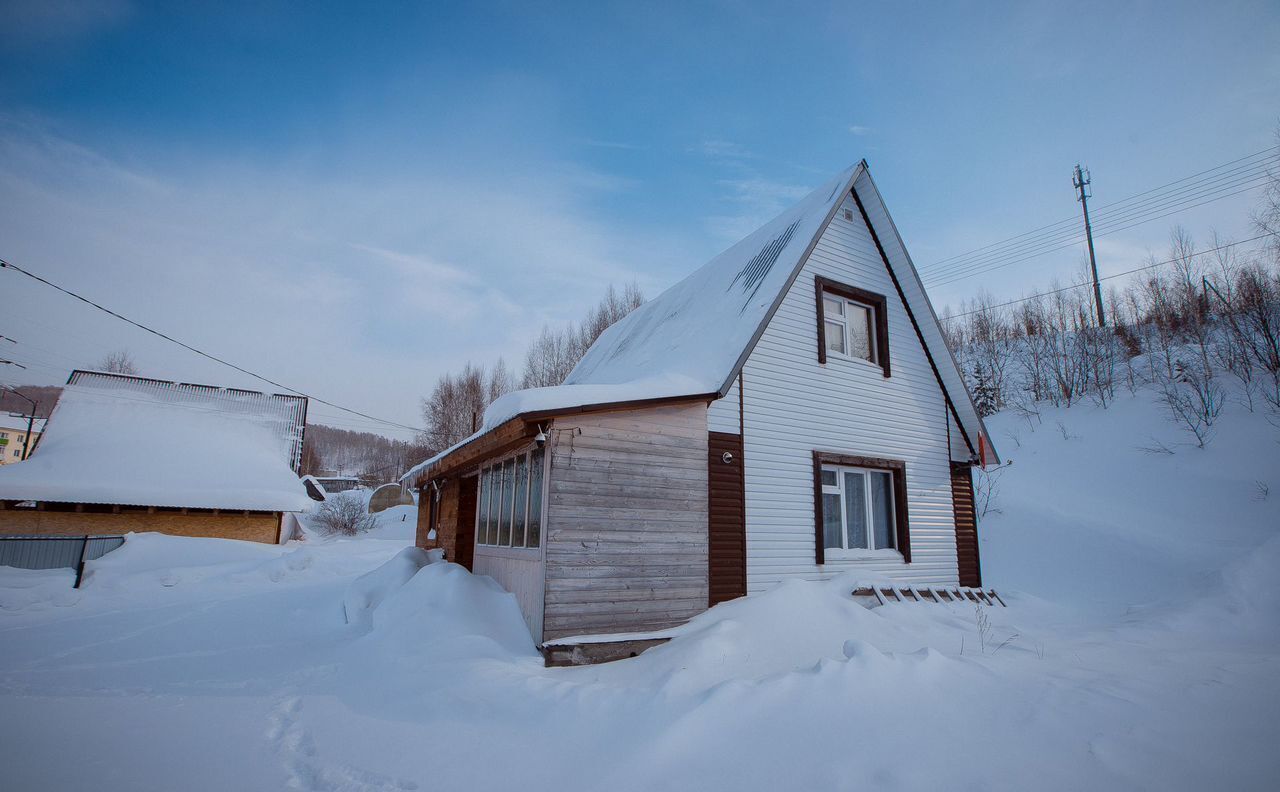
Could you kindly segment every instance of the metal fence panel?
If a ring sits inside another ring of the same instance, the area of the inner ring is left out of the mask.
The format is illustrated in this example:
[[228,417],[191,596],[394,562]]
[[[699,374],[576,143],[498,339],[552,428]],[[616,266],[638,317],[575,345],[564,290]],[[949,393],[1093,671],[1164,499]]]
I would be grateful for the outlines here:
[[0,536],[0,566],[8,566],[35,570],[61,568],[78,569],[81,561],[97,559],[123,545],[125,537],[119,536]]

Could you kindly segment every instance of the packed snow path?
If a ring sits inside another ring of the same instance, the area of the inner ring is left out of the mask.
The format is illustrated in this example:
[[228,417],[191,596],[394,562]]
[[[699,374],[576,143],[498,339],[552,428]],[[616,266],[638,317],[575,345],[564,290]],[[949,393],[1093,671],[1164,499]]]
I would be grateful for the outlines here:
[[[83,590],[70,590],[68,572],[0,572],[0,748],[4,789],[212,790],[693,789],[1275,789],[1280,779],[1273,734],[1280,714],[1280,457],[1277,432],[1260,414],[1231,413],[1207,450],[1178,446],[1179,434],[1141,394],[1104,413],[1085,406],[1046,414],[1037,426],[1002,415],[992,425],[1014,464],[1001,478],[1000,513],[983,522],[983,572],[1010,606],[892,604],[867,611],[848,597],[855,579],[787,586],[713,609],[670,643],[629,661],[587,668],[543,669],[510,596],[453,565],[431,563],[412,575],[404,539],[318,540],[282,547],[140,535],[96,564]],[[1174,455],[1144,451],[1154,437],[1175,449]]]

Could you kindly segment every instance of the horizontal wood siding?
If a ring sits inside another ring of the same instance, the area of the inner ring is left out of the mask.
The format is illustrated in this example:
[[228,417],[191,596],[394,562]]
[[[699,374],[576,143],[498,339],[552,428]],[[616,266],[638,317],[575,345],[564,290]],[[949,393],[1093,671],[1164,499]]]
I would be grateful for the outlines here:
[[671,627],[706,609],[708,597],[708,437],[706,404],[685,405],[590,414],[555,420],[547,502],[544,640],[577,634],[626,632]]
[[952,464],[952,493],[954,508],[957,551],[960,585],[978,587],[982,585],[981,578],[975,503],[971,467],[966,464]]
[[[855,568],[909,582],[955,585],[958,581],[948,442],[948,423],[944,397],[896,290],[852,199],[847,197],[745,364],[744,423],[748,573],[748,591],[759,591],[789,578],[823,578]],[[863,560],[815,560],[814,451],[902,460],[905,464],[912,562],[893,555]],[[815,275],[887,296],[889,346],[893,363],[890,378],[874,363],[831,357],[820,365],[816,349]]]

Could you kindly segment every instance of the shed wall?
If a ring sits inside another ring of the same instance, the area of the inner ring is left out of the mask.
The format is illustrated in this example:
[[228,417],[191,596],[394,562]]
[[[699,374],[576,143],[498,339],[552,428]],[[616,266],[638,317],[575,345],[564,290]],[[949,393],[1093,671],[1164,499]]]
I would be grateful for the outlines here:
[[660,629],[678,624],[708,608],[708,430],[706,405],[700,403],[557,418],[553,435],[547,511],[544,640],[584,633],[611,633]]
[[0,509],[0,534],[11,535],[31,534],[76,535],[118,535],[130,532],[155,532],[179,536],[224,538],[269,543],[276,543],[281,519],[278,513],[244,514],[236,512],[204,513],[155,512],[87,513],[18,509]]

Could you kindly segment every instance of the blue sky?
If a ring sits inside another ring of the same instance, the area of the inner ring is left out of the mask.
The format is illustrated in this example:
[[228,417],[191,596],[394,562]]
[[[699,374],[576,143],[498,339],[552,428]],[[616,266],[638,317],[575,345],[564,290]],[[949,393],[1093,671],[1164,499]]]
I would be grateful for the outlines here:
[[[1280,7],[1273,3],[845,3],[519,4],[162,3],[3,2],[0,65],[0,254],[198,345],[321,396],[416,425],[418,400],[442,371],[500,356],[518,368],[528,338],[542,323],[575,319],[610,283],[634,279],[653,295],[837,171],[865,156],[915,259],[921,265],[1076,214],[1069,170],[1078,159],[1092,168],[1096,202],[1117,199],[1273,145],[1280,106]],[[3,381],[55,381],[113,348],[130,347],[149,374],[207,381],[251,384],[8,274],[0,334],[19,338],[30,371]],[[1249,236],[1246,194],[1099,240],[1103,273],[1125,270],[1162,247],[1172,221],[1198,235]],[[1081,252],[1071,249],[934,292],[939,307],[986,289],[1003,298],[1074,275]]]

